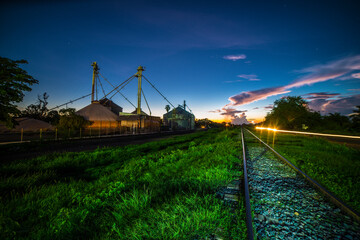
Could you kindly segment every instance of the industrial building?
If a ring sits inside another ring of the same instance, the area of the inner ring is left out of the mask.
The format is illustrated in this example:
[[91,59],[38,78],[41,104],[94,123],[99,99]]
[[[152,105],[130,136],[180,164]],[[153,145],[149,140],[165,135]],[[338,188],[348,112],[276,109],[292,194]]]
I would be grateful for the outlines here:
[[183,106],[180,105],[172,110],[163,115],[163,120],[164,126],[168,126],[171,130],[191,130],[195,129],[195,118],[194,114],[190,113],[191,112],[186,111],[186,103],[185,100]]
[[[141,110],[141,96],[144,94],[141,88],[143,66],[139,66],[137,73],[105,95],[104,97],[97,101],[97,81],[100,81],[98,76],[99,72],[98,66],[95,61],[92,65],[93,67],[92,89],[91,98],[91,104],[77,111],[76,114],[79,115],[92,122],[89,128],[119,128],[124,127],[130,130],[135,130],[138,132],[152,132],[160,130],[160,117],[150,116]],[[134,112],[130,113],[124,113],[122,108],[111,100],[106,97],[114,92],[114,94],[119,93],[119,87],[122,86],[121,90],[133,77],[138,79],[138,105]]]

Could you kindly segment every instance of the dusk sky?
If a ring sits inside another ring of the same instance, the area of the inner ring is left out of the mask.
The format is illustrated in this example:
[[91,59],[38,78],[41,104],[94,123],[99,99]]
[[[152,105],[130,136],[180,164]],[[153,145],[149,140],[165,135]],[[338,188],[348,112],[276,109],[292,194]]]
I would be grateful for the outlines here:
[[[15,60],[24,59],[30,63],[22,66],[40,82],[33,87],[33,91],[27,94],[20,106],[24,107],[36,101],[36,95],[46,92],[50,95],[49,102],[50,107],[78,98],[91,92],[92,62],[96,61],[100,68],[100,73],[116,86],[134,74],[139,64],[146,67],[144,74],[174,105],[182,104],[185,99],[197,118],[217,119],[246,118],[250,121],[262,120],[275,100],[285,96],[301,96],[307,99],[311,108],[324,114],[335,112],[350,114],[356,105],[360,105],[360,24],[359,1],[342,1],[27,1],[11,1],[1,3],[0,14],[0,56]],[[144,82],[144,91],[154,116],[163,116],[166,102],[148,85]],[[133,81],[122,93],[136,105],[137,82]],[[113,100],[127,112],[134,111],[133,107],[117,94]],[[90,103],[90,97],[67,106],[79,109]],[[112,88],[103,80],[107,92]],[[142,110],[149,112],[143,101]]]

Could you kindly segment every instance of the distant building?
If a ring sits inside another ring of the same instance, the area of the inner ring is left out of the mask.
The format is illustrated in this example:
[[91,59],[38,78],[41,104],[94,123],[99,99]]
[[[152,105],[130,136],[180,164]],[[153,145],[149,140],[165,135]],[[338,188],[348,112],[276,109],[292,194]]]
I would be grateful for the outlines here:
[[195,115],[185,110],[186,106],[185,101],[183,106],[180,105],[167,113],[163,115],[163,118],[164,126],[168,126],[170,129],[175,130],[191,130],[195,129]]
[[88,127],[93,128],[114,128],[125,127],[129,129],[142,129],[141,132],[150,132],[159,131],[160,127],[160,117],[149,116],[141,110],[141,115],[136,115],[136,110],[132,113],[126,113],[122,112],[122,108],[111,101],[101,104],[102,100],[100,101],[94,101],[89,105],[83,108],[76,112],[76,114],[84,117],[85,119],[94,122]]
[[[123,108],[116,104],[111,100],[105,97],[110,94],[109,93],[99,100],[97,100],[97,95],[95,95],[97,87],[96,83],[98,80],[99,68],[96,62],[92,63],[93,69],[91,104],[77,111],[76,114],[81,116],[88,120],[94,122],[88,127],[93,128],[126,128],[125,130],[129,130],[140,133],[143,132],[152,132],[160,130],[160,124],[161,120],[160,117],[149,116],[141,110],[141,92],[142,94],[141,83],[142,71],[144,71],[144,67],[139,66],[137,74],[132,77],[138,77],[138,107],[133,113],[124,113]],[[116,86],[110,93],[118,89]]]
[[15,121],[16,121],[18,125],[17,125],[12,129],[8,129],[4,124],[0,124],[0,131],[1,133],[5,132],[9,132],[14,131],[14,132],[23,130],[24,131],[33,131],[35,132],[40,130],[41,129],[44,131],[49,130],[53,130],[56,128],[55,127],[48,123],[43,121],[31,118],[25,117],[21,117],[23,118],[16,118]]
[[146,132],[150,132],[159,131],[160,129],[160,121],[161,121],[160,117],[152,116],[147,115],[147,114],[142,111],[141,110],[141,115],[137,115],[136,110],[132,113],[120,113],[120,114],[119,118],[121,122],[121,126],[124,126],[129,128],[133,128],[133,127],[142,129],[142,131]]

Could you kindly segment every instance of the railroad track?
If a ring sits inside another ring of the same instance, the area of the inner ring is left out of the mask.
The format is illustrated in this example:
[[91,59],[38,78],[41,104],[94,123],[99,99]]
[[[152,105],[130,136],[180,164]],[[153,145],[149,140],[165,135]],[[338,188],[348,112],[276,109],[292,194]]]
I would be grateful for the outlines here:
[[249,239],[325,239],[360,239],[360,233],[359,214],[346,205],[335,196],[319,184],[289,162],[269,146],[263,142],[247,129],[242,129],[243,160],[244,162],[244,181],[246,216]]

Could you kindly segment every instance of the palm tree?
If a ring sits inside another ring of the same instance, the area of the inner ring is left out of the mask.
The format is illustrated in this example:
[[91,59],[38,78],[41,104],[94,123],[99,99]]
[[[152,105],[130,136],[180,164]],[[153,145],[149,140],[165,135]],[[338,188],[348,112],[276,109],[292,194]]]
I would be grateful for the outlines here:
[[170,109],[170,107],[171,106],[167,105],[166,104],[165,109],[168,113]]

